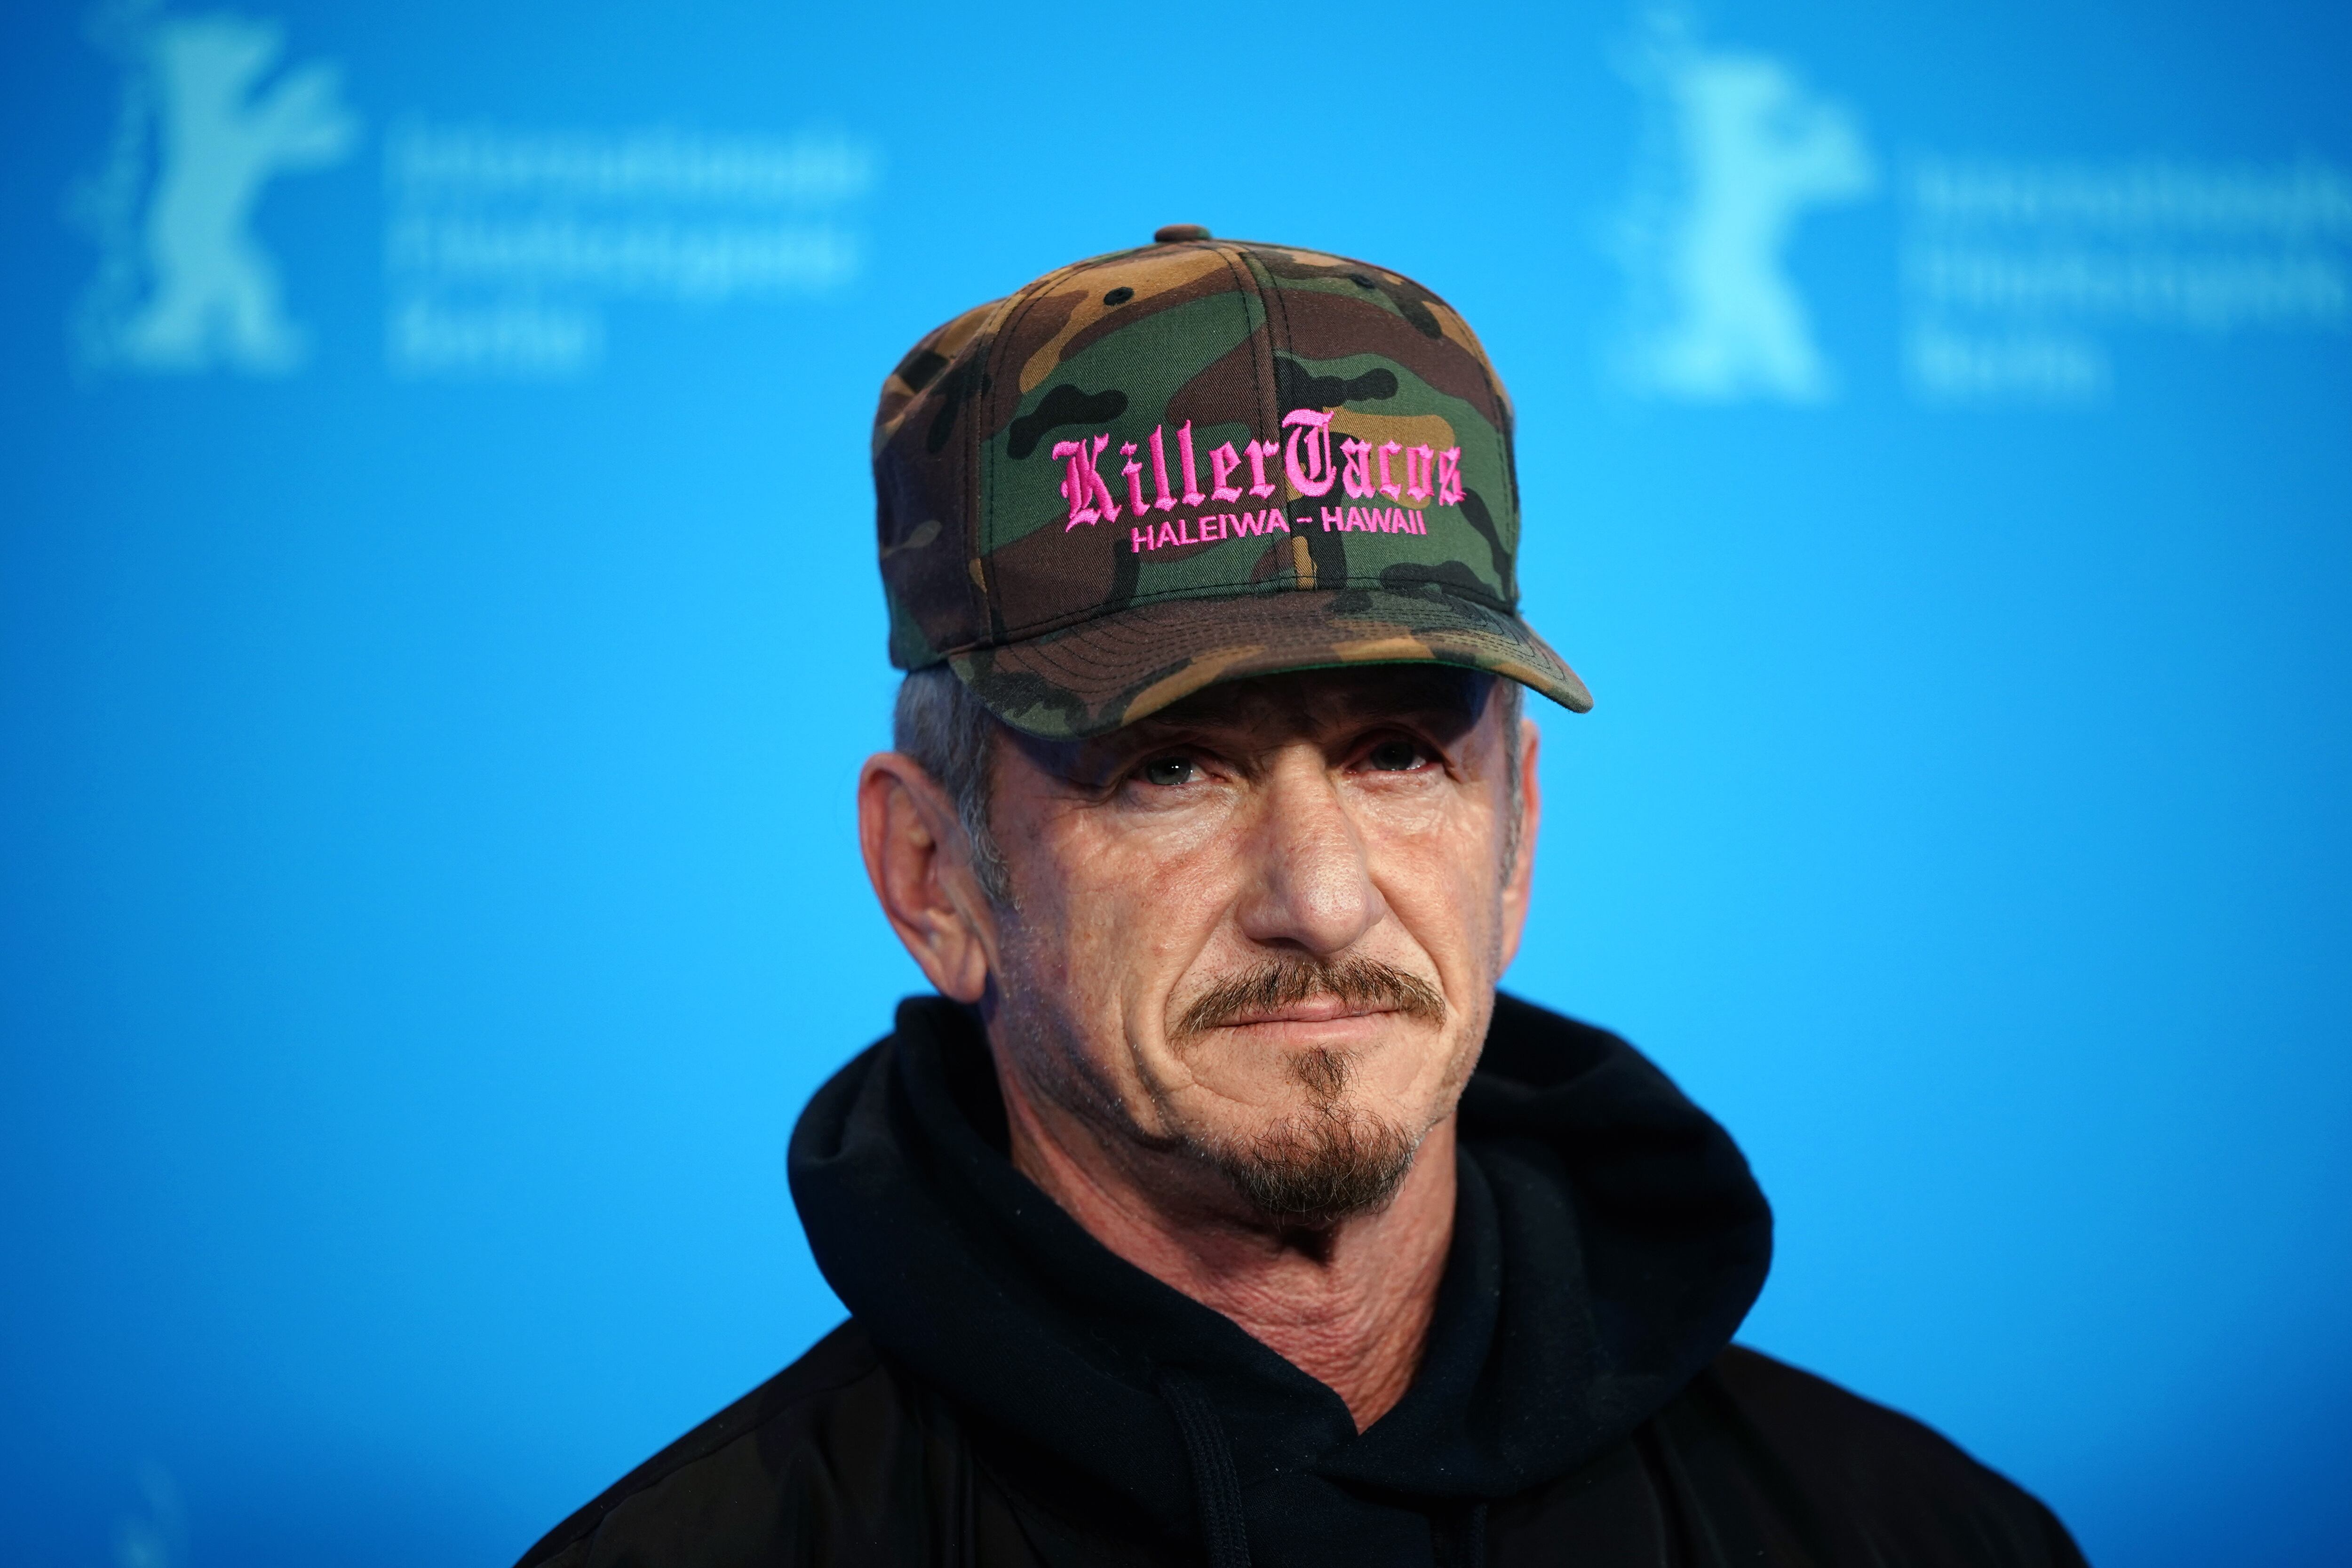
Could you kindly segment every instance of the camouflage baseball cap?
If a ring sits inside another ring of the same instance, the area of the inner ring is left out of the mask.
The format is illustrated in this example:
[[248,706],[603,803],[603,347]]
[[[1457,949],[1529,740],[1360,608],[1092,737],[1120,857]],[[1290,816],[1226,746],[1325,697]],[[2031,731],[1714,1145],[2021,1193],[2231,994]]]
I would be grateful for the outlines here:
[[1214,241],[1202,227],[1173,226],[1150,246],[1076,262],[958,317],[922,338],[885,382],[874,435],[880,562],[890,610],[892,663],[909,671],[945,662],[993,713],[1036,736],[1075,738],[1111,731],[1213,682],[1280,671],[1378,662],[1463,664],[1516,679],[1580,712],[1591,705],[1583,682],[1517,615],[1518,510],[1508,398],[1468,325],[1435,295],[1395,272],[1335,256],[1261,243]]

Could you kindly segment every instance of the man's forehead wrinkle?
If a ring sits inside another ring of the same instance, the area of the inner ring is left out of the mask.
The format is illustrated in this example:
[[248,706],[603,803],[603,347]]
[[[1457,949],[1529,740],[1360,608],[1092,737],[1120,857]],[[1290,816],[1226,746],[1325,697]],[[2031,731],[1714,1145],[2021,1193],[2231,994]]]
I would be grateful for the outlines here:
[[1253,679],[1210,687],[1092,743],[1112,746],[1122,760],[1155,747],[1191,742],[1247,742],[1255,745],[1327,735],[1334,730],[1366,728],[1385,721],[1421,723],[1449,736],[1473,729],[1486,707],[1482,679],[1475,672],[1444,667],[1411,666],[1342,671],[1310,671]]

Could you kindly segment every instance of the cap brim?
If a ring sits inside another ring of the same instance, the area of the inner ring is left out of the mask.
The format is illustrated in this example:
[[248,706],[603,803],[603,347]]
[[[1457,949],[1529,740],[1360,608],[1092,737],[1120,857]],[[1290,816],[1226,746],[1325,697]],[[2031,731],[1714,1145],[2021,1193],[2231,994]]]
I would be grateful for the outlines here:
[[1289,671],[1371,664],[1439,663],[1476,668],[1514,679],[1580,713],[1593,705],[1585,685],[1566,662],[1518,617],[1433,585],[1423,591],[1287,589],[1240,597],[1178,598],[1135,605],[1017,644],[954,656],[950,661],[956,674],[995,715],[1022,731],[1049,739],[1079,739],[1109,732],[1218,682]]

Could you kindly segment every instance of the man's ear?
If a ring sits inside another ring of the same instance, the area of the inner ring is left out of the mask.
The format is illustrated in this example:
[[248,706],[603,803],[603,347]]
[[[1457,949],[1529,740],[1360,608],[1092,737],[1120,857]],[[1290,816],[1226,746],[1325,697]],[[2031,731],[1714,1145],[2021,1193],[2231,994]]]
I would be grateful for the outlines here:
[[1517,950],[1531,900],[1533,865],[1541,815],[1541,803],[1538,770],[1540,731],[1534,720],[1522,717],[1520,721],[1519,790],[1520,820],[1517,826],[1516,856],[1507,870],[1503,893],[1503,921],[1502,967],[1507,969]]
[[966,1004],[979,1002],[994,964],[997,937],[992,910],[971,868],[971,847],[948,795],[915,760],[899,752],[882,752],[868,759],[860,772],[857,798],[860,843],[868,876],[887,919],[919,966],[942,994]]

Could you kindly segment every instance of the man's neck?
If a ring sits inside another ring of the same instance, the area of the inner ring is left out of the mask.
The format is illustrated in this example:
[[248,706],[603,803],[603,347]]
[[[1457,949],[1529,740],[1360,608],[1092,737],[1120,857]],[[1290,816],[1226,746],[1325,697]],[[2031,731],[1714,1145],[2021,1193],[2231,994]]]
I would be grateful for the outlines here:
[[1411,1384],[1423,1351],[1450,1241],[1455,1201],[1454,1120],[1450,1115],[1426,1136],[1396,1196],[1383,1208],[1311,1230],[1286,1228],[1241,1214],[1231,1205],[1199,1200],[1199,1167],[1190,1163],[1174,1182],[1146,1181],[1137,1163],[1181,1161],[1183,1156],[1146,1152],[1122,1160],[1066,1113],[1038,1106],[1009,1083],[1005,1096],[1013,1163],[1107,1248],[1173,1289],[1221,1313],[1342,1397],[1360,1431],[1394,1406]]

